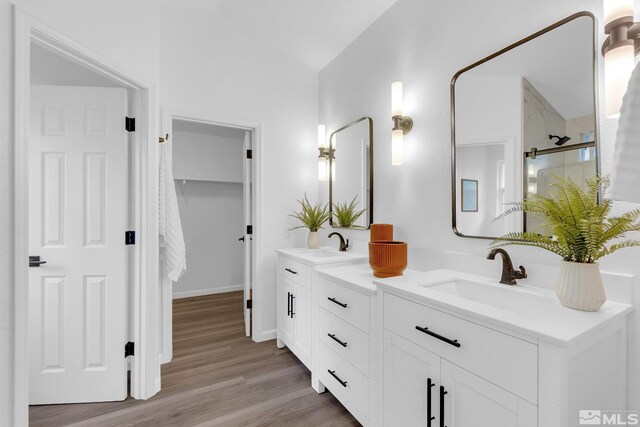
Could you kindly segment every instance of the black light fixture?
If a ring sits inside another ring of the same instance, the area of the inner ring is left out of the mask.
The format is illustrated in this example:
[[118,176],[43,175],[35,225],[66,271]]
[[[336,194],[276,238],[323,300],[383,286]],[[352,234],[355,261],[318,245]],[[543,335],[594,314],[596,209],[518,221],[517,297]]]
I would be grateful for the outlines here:
[[551,140],[555,138],[556,138],[559,140],[555,142],[555,145],[560,146],[564,145],[567,142],[571,139],[570,137],[566,136],[561,137],[556,135],[549,135],[549,139]]

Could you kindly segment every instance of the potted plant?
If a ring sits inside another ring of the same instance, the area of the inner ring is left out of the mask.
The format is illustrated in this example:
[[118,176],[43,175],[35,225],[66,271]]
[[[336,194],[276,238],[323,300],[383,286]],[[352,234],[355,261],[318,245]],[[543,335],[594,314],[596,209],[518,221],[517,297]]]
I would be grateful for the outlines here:
[[350,203],[345,202],[343,203],[334,203],[333,206],[334,210],[333,215],[336,221],[338,227],[345,228],[365,228],[361,226],[354,226],[355,222],[366,212],[366,208],[358,211],[356,211],[356,207],[358,203],[356,200],[357,194]]
[[597,311],[606,300],[597,260],[620,249],[636,246],[640,246],[640,240],[622,240],[627,233],[640,230],[640,208],[617,216],[610,216],[612,206],[611,201],[598,196],[601,184],[604,192],[608,184],[608,179],[600,177],[588,179],[586,190],[566,177],[555,177],[557,181],[548,197],[535,193],[529,193],[524,201],[517,203],[498,218],[519,211],[538,216],[548,235],[525,232],[513,232],[498,238],[491,243],[493,247],[520,245],[538,247],[554,253],[562,257],[560,269],[556,284],[556,294],[561,304],[569,308],[587,311]]
[[313,249],[318,249],[320,245],[318,230],[325,227],[322,226],[330,217],[328,210],[328,203],[323,206],[319,203],[312,206],[305,193],[304,198],[298,201],[303,209],[299,212],[294,212],[291,216],[298,219],[303,225],[298,226],[289,230],[294,230],[300,228],[305,228],[309,229],[309,233],[307,243],[308,248]]

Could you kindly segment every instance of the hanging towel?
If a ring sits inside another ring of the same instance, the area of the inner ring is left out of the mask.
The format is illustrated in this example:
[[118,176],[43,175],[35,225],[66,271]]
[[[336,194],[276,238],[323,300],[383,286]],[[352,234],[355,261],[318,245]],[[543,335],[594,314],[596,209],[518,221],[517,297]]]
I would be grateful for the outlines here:
[[640,62],[635,68],[630,79],[627,91],[623,99],[614,149],[614,158],[611,185],[607,192],[606,197],[614,200],[635,202],[640,203]]
[[160,144],[159,165],[159,222],[160,244],[165,249],[161,252],[162,256],[163,274],[167,275],[172,281],[177,281],[183,275],[186,270],[186,257],[185,244],[178,206],[172,168],[169,141]]

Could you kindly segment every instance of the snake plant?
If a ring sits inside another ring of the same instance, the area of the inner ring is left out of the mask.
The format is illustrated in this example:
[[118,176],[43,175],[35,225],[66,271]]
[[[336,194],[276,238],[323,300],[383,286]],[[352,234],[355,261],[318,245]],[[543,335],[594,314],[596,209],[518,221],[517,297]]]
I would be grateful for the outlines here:
[[640,209],[635,209],[618,216],[611,216],[612,201],[598,197],[600,187],[603,187],[603,195],[608,183],[608,178],[598,177],[588,179],[586,190],[568,178],[556,176],[557,182],[551,185],[552,189],[548,197],[535,193],[528,193],[526,199],[518,203],[514,203],[512,207],[498,217],[498,219],[516,212],[525,212],[540,218],[547,235],[528,232],[514,232],[503,235],[492,242],[492,247],[500,247],[512,245],[520,245],[538,247],[554,253],[562,257],[565,261],[581,263],[593,263],[603,257],[623,248],[640,246],[640,240],[623,240],[629,232],[640,231]]

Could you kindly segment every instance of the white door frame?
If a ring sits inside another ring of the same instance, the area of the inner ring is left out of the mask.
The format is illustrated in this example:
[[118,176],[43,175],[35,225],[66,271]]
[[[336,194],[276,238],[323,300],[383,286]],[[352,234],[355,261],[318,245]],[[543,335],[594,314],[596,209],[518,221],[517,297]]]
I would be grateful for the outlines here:
[[[254,231],[252,243],[251,269],[252,273],[252,339],[257,342],[262,341],[263,329],[261,317],[264,307],[265,298],[259,285],[260,281],[258,266],[258,256],[261,252],[262,238],[262,199],[262,124],[258,121],[247,121],[242,119],[211,117],[203,114],[167,107],[162,107],[162,120],[163,134],[169,134],[172,140],[172,120],[178,120],[189,122],[236,128],[252,132],[252,184],[253,188],[252,199],[252,223]],[[168,291],[171,287],[168,279],[163,277],[164,305],[163,310],[163,350],[162,358],[164,363],[171,361],[172,350],[171,321],[171,296]]]
[[135,144],[132,174],[130,180],[134,195],[133,205],[135,227],[138,237],[133,257],[133,281],[130,285],[129,295],[131,311],[130,322],[131,339],[135,344],[135,355],[131,361],[131,395],[138,399],[148,399],[160,390],[160,363],[158,355],[159,341],[157,324],[160,317],[160,307],[158,277],[158,229],[157,206],[158,177],[157,172],[157,118],[156,89],[153,85],[120,66],[51,29],[14,5],[14,142],[13,146],[14,252],[14,293],[15,301],[14,324],[14,378],[13,426],[28,426],[29,381],[28,358],[28,213],[28,152],[30,109],[30,46],[32,42],[43,46],[61,56],[83,66],[116,82],[133,94],[132,104],[137,127],[134,137]]

